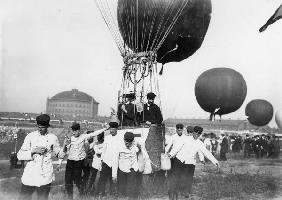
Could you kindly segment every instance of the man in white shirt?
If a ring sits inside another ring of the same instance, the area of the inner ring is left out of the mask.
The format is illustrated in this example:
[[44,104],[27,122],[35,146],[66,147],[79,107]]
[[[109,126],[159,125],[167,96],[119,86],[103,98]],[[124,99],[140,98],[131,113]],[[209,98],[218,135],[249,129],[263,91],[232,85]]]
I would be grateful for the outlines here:
[[183,174],[181,173],[184,169],[184,164],[178,160],[175,156],[180,151],[184,144],[185,140],[188,136],[184,135],[183,136],[183,131],[184,125],[182,124],[177,124],[176,127],[176,134],[173,135],[171,141],[167,146],[167,152],[166,152],[171,158],[171,170],[170,170],[168,175],[169,183],[169,189],[168,193],[169,195],[169,199],[173,199],[175,195],[176,197],[177,195],[177,190],[181,188],[181,183],[180,181]]
[[[201,134],[204,128],[197,126],[194,127],[193,137],[188,138],[181,149],[176,155],[174,154],[170,154],[171,158],[172,157],[176,156],[176,161],[180,163],[184,163],[184,170],[180,172],[182,174],[178,176],[183,178],[182,179],[181,181],[185,186],[186,187],[181,189],[185,190],[183,192],[185,196],[189,196],[191,192],[191,190],[193,179],[195,169],[196,161],[196,157],[198,153],[201,162],[202,160],[203,162],[203,155],[206,157],[214,164],[219,168],[219,164],[218,162],[212,154],[206,149],[204,144],[198,139]],[[175,194],[177,200],[177,193],[176,195]]]
[[60,146],[57,136],[53,134],[48,132],[50,118],[47,114],[43,114],[36,117],[37,124],[38,126],[38,130],[30,133],[26,136],[24,142],[22,146],[17,154],[18,159],[28,161],[25,168],[21,179],[22,183],[19,200],[28,200],[32,199],[32,195],[34,191],[38,191],[37,192],[38,199],[47,200],[50,190],[51,183],[54,181],[54,177],[52,160],[52,152],[54,152],[59,158],[63,158],[64,154]]
[[73,199],[73,183],[76,185],[80,193],[80,195],[83,195],[82,180],[82,171],[84,164],[84,160],[86,157],[85,142],[89,139],[94,137],[102,133],[109,128],[106,128],[92,132],[88,134],[81,134],[80,128],[80,124],[76,123],[72,123],[74,124],[71,127],[72,131],[72,135],[70,139],[69,140],[69,144],[66,146],[65,151],[68,150],[68,157],[66,166],[65,177],[65,188],[69,199]]
[[114,183],[112,179],[112,169],[114,161],[114,156],[115,156],[118,149],[121,145],[122,139],[119,134],[118,136],[117,134],[118,126],[119,126],[118,122],[111,122],[109,123],[110,129],[110,134],[106,136],[105,135],[104,144],[104,148],[102,152],[102,169],[100,173],[100,176],[98,186],[98,193],[101,198],[106,195],[105,194],[105,189],[106,183],[109,179],[110,183],[110,192],[114,194],[115,195],[117,195],[116,188]]
[[137,153],[141,151],[141,147],[134,139],[134,134],[131,132],[126,132],[124,135],[124,141],[116,151],[115,160],[112,167],[112,177],[115,182],[117,181],[118,185],[118,191],[123,195],[129,198],[130,199],[138,199],[137,176],[139,167],[138,166],[137,157]]

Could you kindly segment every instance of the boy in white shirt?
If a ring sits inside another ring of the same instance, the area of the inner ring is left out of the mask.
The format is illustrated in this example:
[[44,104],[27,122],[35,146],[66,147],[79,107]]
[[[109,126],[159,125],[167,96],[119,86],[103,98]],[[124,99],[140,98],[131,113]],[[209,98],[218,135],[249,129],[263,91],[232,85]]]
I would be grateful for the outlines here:
[[[178,177],[181,177],[185,178],[180,181],[187,187],[183,188],[184,191],[182,191],[185,196],[189,196],[191,192],[191,190],[193,179],[195,168],[196,163],[196,159],[197,153],[199,156],[201,161],[203,161],[203,155],[208,158],[211,162],[219,168],[219,164],[218,162],[212,154],[206,149],[204,144],[203,143],[203,142],[198,139],[201,134],[204,128],[197,126],[194,127],[193,137],[186,140],[183,146],[180,151],[175,154],[170,154],[170,157],[176,157],[177,162],[182,163],[184,163],[184,167],[182,171],[177,171],[179,172]],[[170,199],[177,199],[177,191],[172,198]]]
[[37,195],[38,199],[47,200],[50,191],[50,187],[55,178],[53,171],[52,156],[53,151],[59,158],[63,158],[64,154],[58,140],[57,136],[47,131],[49,126],[50,118],[47,114],[43,114],[36,117],[37,124],[38,126],[38,130],[30,133],[27,135],[22,146],[17,154],[18,159],[28,161],[25,168],[21,179],[22,185],[19,200],[28,200],[32,199],[32,195],[34,191],[37,191]]
[[65,177],[65,188],[69,199],[73,199],[73,182],[78,188],[81,196],[82,194],[83,196],[82,179],[82,169],[84,165],[84,160],[86,157],[85,142],[89,139],[94,137],[102,133],[109,128],[106,128],[92,132],[88,134],[81,134],[80,127],[81,126],[77,123],[73,123],[71,127],[72,131],[72,135],[70,139],[68,139],[70,143],[66,146],[65,151],[68,150],[68,157],[66,166]]
[[118,192],[127,197],[129,197],[129,199],[137,199],[138,197],[137,178],[138,168],[139,170],[137,159],[137,153],[141,151],[141,146],[134,141],[134,134],[131,132],[126,132],[124,135],[124,141],[117,150],[116,153],[115,157],[115,161],[112,167],[112,176],[114,181],[118,183]]
[[95,191],[95,186],[94,186],[96,178],[98,171],[101,171],[102,166],[102,162],[101,158],[102,152],[104,148],[104,134],[99,134],[97,138],[97,142],[93,142],[93,145],[90,146],[91,149],[92,147],[95,153],[93,157],[93,160],[91,164],[90,174],[88,186],[86,187],[88,187],[87,191],[89,191],[89,193],[93,195]]
[[176,155],[181,149],[183,147],[184,143],[188,136],[184,135],[183,132],[184,125],[182,124],[177,124],[176,127],[176,134],[173,135],[170,144],[168,144],[167,149],[167,153],[171,158],[171,170],[170,170],[168,175],[169,183],[169,189],[168,193],[169,195],[169,199],[172,199],[174,195],[175,197],[176,195],[176,191],[180,189],[181,187],[181,177],[184,174],[180,173],[184,170],[184,164],[180,162],[179,161],[178,159],[170,155]]
[[104,143],[104,147],[102,153],[102,167],[99,180],[98,187],[98,193],[100,197],[101,198],[105,196],[105,189],[106,183],[109,179],[110,183],[110,193],[117,195],[116,187],[113,181],[117,182],[115,181],[117,180],[112,180],[112,168],[114,161],[114,157],[116,154],[117,150],[121,145],[122,139],[119,134],[118,136],[117,134],[117,130],[119,125],[118,122],[111,122],[109,123],[110,129],[110,134],[105,137]]

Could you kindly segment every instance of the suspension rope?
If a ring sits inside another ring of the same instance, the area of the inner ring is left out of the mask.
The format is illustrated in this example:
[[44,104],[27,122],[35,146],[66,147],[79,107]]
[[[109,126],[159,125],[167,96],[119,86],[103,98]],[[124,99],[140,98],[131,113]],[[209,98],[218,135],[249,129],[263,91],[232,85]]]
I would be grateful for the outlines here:
[[170,1],[170,3],[165,5],[168,5],[164,8],[162,9],[158,9],[163,11],[160,16],[161,16],[161,19],[158,25],[156,33],[153,41],[150,47],[150,49],[153,49],[155,43],[158,37],[158,35],[160,31],[164,21],[165,17],[165,15],[173,4],[174,1]]
[[164,36],[161,41],[160,41],[158,45],[154,50],[157,51],[161,46],[167,37],[167,36],[170,32],[176,22],[181,14],[183,10],[187,5],[189,1],[190,0],[186,0],[183,5],[179,8],[182,8],[178,10],[177,14],[174,18],[172,23],[171,23],[169,28],[167,30]]

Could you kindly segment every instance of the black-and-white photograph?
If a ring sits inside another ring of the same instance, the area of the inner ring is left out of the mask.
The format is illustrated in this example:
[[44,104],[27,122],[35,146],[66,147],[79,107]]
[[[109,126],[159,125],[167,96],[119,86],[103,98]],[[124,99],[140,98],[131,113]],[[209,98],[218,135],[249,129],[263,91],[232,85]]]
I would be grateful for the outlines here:
[[185,200],[282,200],[282,195],[282,89],[282,0],[0,0],[0,200]]

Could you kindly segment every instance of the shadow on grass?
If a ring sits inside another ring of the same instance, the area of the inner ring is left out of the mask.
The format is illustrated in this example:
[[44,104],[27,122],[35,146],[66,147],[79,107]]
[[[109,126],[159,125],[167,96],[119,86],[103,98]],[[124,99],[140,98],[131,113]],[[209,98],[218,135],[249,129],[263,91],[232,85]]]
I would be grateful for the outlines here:
[[278,184],[277,179],[273,177],[268,175],[260,175],[258,174],[252,175],[248,173],[244,174],[232,173],[228,174],[224,174],[218,173],[220,174],[211,174],[201,177],[196,177],[194,183],[193,189],[195,194],[203,199],[210,199],[212,200],[224,198],[241,199],[250,199],[251,196],[256,195],[263,194],[264,198],[262,199],[274,198],[278,191]]

